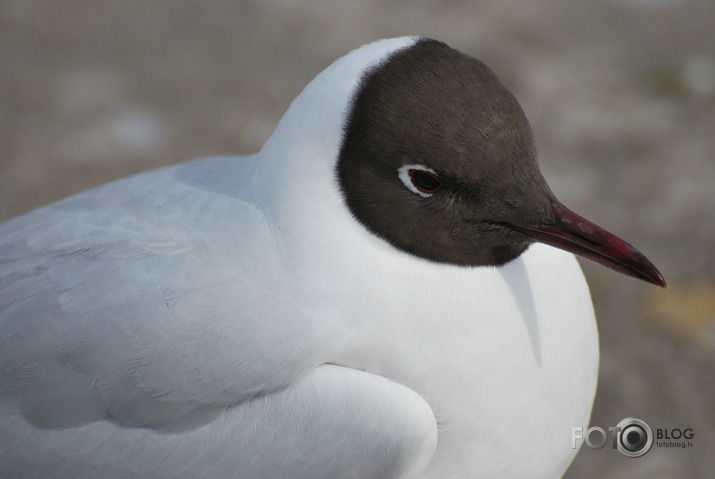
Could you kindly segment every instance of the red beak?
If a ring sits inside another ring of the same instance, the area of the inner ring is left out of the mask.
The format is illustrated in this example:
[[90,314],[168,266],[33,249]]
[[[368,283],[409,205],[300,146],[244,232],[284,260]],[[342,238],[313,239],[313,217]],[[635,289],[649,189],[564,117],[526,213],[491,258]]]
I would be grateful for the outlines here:
[[557,201],[552,204],[555,217],[554,223],[547,225],[528,225],[510,224],[511,227],[541,242],[592,260],[618,272],[635,277],[662,287],[667,286],[664,278],[654,265],[641,253],[628,243],[570,210]]

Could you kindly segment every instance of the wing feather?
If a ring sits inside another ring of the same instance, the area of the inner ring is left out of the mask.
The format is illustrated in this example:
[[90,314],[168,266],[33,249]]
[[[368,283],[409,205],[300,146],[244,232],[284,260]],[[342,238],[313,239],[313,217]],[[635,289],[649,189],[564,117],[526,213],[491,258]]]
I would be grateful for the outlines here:
[[[297,298],[285,282],[287,258],[281,256],[283,250],[263,213],[241,197],[243,160],[220,158],[158,170],[98,188],[0,225],[0,393],[19,398],[19,408],[25,419],[42,427],[69,427],[105,417],[126,425],[163,429],[197,427],[216,416],[223,409],[282,388],[323,361],[331,336],[311,332],[311,322],[295,308]],[[216,191],[216,185],[224,185],[224,191]]]

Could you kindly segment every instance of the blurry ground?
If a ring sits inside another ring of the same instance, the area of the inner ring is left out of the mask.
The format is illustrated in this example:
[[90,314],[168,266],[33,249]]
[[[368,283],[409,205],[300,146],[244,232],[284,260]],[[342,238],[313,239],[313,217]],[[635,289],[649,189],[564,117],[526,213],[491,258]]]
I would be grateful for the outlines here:
[[614,451],[582,449],[567,478],[711,478],[715,473],[715,162],[715,3],[710,0],[605,0],[363,1],[100,0],[1,0],[0,5],[0,220],[103,182],[135,172],[204,155],[254,152],[261,146],[291,100],[309,80],[334,59],[369,40],[406,34],[433,36],[486,61],[516,93],[535,127],[544,174],[563,203],[636,244],[657,264],[670,284],[665,291],[585,263],[600,321],[602,358],[601,377],[592,423],[607,428],[627,416],[642,417],[654,427],[693,428],[695,449],[655,448],[643,458],[629,459]]

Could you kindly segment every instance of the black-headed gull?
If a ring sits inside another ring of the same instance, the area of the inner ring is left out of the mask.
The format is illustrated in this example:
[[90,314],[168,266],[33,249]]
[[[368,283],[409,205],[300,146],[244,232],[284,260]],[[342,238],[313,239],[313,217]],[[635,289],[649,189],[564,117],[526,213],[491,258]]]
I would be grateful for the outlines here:
[[597,380],[598,338],[588,287],[572,252],[661,286],[665,284],[655,267],[631,246],[562,206],[539,173],[529,124],[515,98],[484,64],[434,40],[411,37],[380,41],[362,47],[333,63],[296,98],[262,150],[255,156],[212,158],[155,170],[106,185],[21,216],[0,226],[0,476],[15,478],[381,478],[558,478],[572,462],[571,427],[588,425]]

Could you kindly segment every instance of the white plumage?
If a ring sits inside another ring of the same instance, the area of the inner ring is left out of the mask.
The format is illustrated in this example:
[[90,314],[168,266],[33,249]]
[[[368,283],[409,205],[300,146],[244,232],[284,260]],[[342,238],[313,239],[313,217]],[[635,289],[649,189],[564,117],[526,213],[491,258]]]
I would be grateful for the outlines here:
[[334,173],[346,111],[361,74],[396,50],[414,44],[414,37],[375,42],[344,56],[317,77],[293,103],[264,148],[256,156],[212,158],[152,171],[91,190],[0,225],[0,477],[116,478],[337,478],[560,477],[577,452],[570,445],[571,426],[587,426],[596,383],[598,360],[597,332],[587,286],[573,255],[539,244],[506,266],[466,268],[434,263],[403,253],[366,230],[346,209]]

